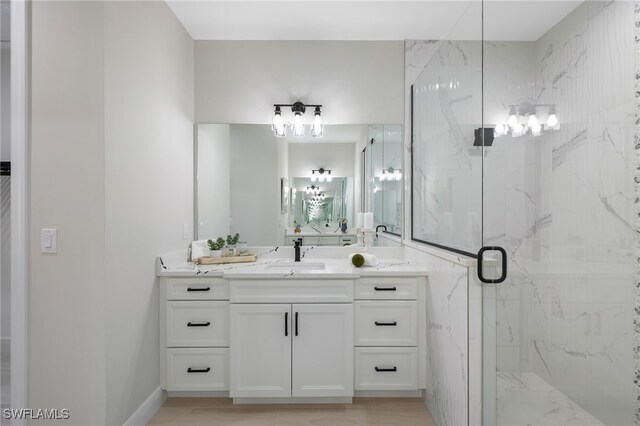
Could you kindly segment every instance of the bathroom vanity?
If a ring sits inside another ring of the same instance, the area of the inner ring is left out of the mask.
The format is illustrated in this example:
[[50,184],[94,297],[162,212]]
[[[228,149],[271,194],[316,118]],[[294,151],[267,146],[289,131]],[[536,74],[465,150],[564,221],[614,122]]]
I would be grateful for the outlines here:
[[355,268],[344,258],[309,258],[297,263],[288,258],[263,258],[252,264],[207,266],[175,268],[169,267],[159,258],[158,269],[160,288],[160,347],[162,388],[172,393],[201,391],[203,396],[219,391],[215,395],[233,397],[235,403],[288,402],[312,401],[321,402],[349,401],[354,395],[381,396],[418,394],[426,386],[426,318],[425,305],[426,271],[403,260],[383,259],[378,267]]

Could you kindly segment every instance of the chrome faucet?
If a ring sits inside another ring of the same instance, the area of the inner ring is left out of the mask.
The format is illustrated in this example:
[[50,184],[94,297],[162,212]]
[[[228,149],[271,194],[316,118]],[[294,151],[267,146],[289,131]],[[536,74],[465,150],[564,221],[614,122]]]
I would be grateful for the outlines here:
[[302,238],[298,238],[298,239],[294,241],[295,258],[294,261],[296,262],[300,262],[300,248],[302,244]]

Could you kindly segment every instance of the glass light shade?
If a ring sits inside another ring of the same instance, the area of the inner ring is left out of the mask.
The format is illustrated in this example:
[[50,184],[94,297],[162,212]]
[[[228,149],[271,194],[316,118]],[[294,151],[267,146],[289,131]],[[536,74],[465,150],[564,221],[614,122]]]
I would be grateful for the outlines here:
[[542,132],[542,127],[540,124],[536,124],[533,126],[531,126],[531,131],[533,136],[540,136]]
[[555,129],[558,125],[559,122],[555,113],[550,113],[547,120],[547,126]]
[[332,178],[331,171],[327,171],[327,175],[326,180],[328,182],[332,182]]
[[512,136],[515,137],[519,137],[523,135],[525,129],[523,125],[519,123],[518,123],[513,127]]
[[506,124],[497,124],[494,130],[494,137],[499,137],[504,135],[508,132],[508,128]]
[[286,134],[286,127],[282,119],[281,113],[278,107],[274,114],[273,120],[272,129],[276,137],[284,137]]
[[527,126],[533,129],[534,127],[538,125],[538,120],[536,115],[535,114],[531,114],[528,119]]
[[401,170],[396,170],[394,174],[395,178],[396,181],[400,181],[402,177],[402,175],[400,171]]
[[319,107],[316,107],[316,109],[314,113],[314,120],[311,133],[313,137],[318,137],[322,136],[323,128],[322,118],[321,115]]
[[508,119],[507,123],[512,129],[515,128],[518,123],[518,119],[516,115],[515,114],[511,114]]
[[312,171],[312,174],[310,178],[311,182],[315,182],[317,179],[317,175],[315,171]]
[[386,175],[386,170],[382,170],[382,174],[379,176],[379,180],[381,181],[385,181],[387,176]]
[[292,125],[293,135],[297,137],[303,137],[305,132],[304,127],[302,120],[302,114],[299,112],[295,112],[294,120]]

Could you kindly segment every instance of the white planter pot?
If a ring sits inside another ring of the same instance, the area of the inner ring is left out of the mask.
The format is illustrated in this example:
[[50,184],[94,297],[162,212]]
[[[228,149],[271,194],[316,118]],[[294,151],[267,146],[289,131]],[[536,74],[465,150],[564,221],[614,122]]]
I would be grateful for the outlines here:
[[222,250],[210,250],[210,257],[213,257],[218,258],[222,257]]

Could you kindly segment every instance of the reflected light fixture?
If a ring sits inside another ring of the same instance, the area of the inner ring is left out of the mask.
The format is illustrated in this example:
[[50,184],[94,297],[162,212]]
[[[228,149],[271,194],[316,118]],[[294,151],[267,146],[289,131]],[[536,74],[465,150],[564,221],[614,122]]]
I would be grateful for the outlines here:
[[[500,137],[504,136],[519,137],[529,135],[536,137],[540,136],[545,132],[551,130],[559,130],[560,127],[555,104],[534,104],[524,101],[518,105],[509,105],[508,119],[506,123],[499,123],[493,128],[493,137]],[[483,143],[478,144],[474,143],[474,146],[479,146]]]
[[312,170],[311,181],[313,182],[317,181],[320,182],[324,182],[326,179],[326,182],[332,182],[332,178],[331,171],[332,170],[326,169],[322,168],[316,170]]
[[387,168],[389,169],[383,169],[381,175],[378,177],[380,181],[399,181],[403,178],[402,177],[401,169],[395,169],[392,167]]
[[314,185],[310,186],[312,187],[307,187],[306,189],[306,193],[309,194],[314,194],[314,195],[319,193],[320,192],[320,188]]
[[322,112],[321,111],[322,105],[306,105],[299,101],[292,104],[274,104],[274,113],[272,129],[276,137],[282,137],[286,136],[286,123],[282,115],[283,112],[282,107],[290,107],[293,117],[290,123],[293,136],[298,137],[303,137],[305,134],[305,125],[303,119],[307,107],[314,108],[314,115],[313,122],[311,125],[311,135],[314,137],[318,137],[322,136],[323,130]]

